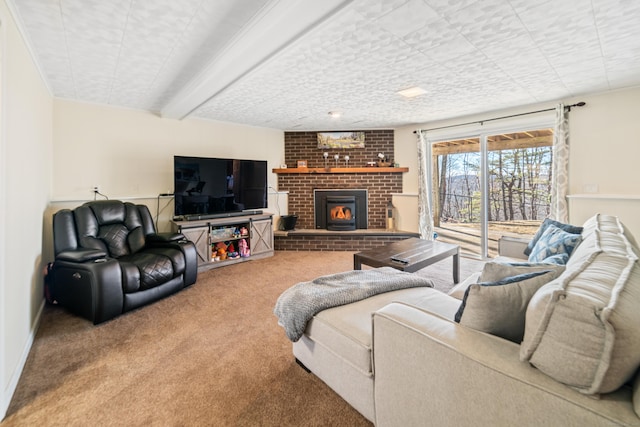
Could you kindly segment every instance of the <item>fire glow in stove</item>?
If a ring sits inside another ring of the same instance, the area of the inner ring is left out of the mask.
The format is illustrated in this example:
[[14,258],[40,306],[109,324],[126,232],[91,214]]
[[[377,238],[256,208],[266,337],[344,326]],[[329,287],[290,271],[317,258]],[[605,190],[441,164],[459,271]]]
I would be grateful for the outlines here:
[[314,194],[315,228],[336,231],[349,231],[359,229],[366,229],[368,224],[368,193],[366,189],[315,189]]
[[327,218],[327,230],[337,231],[356,230],[356,198],[353,196],[330,196],[326,198]]

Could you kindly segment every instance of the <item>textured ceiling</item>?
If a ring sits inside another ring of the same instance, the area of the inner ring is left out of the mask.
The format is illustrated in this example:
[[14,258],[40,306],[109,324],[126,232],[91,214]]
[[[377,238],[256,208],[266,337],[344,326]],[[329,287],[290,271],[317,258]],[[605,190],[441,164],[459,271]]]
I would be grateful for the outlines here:
[[[336,0],[321,2],[314,0],[108,0],[7,0],[54,96],[61,98],[147,110],[169,117],[194,117],[288,130],[392,128],[511,107],[640,85],[640,1],[632,0]],[[412,99],[402,98],[396,91],[414,86],[423,87],[428,93]],[[329,110],[343,113],[339,119],[330,118]]]

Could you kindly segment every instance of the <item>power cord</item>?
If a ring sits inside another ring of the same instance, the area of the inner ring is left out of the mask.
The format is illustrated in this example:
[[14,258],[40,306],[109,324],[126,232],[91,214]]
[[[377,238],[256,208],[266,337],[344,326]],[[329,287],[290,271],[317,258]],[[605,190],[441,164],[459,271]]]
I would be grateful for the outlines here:
[[279,218],[281,216],[279,204],[279,193],[272,185],[267,186],[275,192],[276,200],[276,207],[278,214]]
[[99,191],[97,188],[94,188],[93,193],[94,191],[94,200],[96,200],[98,194],[99,195],[103,197],[107,200],[109,200],[109,198],[104,194],[100,192]]
[[174,198],[174,194],[172,193],[162,193],[157,196],[157,203],[156,210],[155,223],[156,231],[158,231],[158,228],[159,214],[163,211],[170,205],[171,201],[171,200],[168,201],[162,209],[160,209],[160,198],[163,197],[169,197]]

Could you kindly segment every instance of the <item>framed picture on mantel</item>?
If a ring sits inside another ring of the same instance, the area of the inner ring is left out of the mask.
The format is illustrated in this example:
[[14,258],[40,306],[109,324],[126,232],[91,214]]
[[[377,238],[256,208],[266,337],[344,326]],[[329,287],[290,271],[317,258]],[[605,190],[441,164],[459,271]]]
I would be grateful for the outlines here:
[[300,168],[306,168],[307,166],[307,161],[305,160],[298,160],[297,163],[297,167]]
[[360,148],[365,148],[365,132],[319,132],[317,134],[318,148],[323,149],[337,149]]

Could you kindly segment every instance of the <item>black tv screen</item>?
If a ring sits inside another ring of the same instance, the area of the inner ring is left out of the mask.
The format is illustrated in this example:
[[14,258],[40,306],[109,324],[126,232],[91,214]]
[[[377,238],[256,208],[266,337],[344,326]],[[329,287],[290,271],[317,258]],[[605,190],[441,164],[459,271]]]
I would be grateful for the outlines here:
[[223,214],[263,208],[267,208],[267,161],[217,158],[174,156],[174,177],[175,211],[176,216]]

